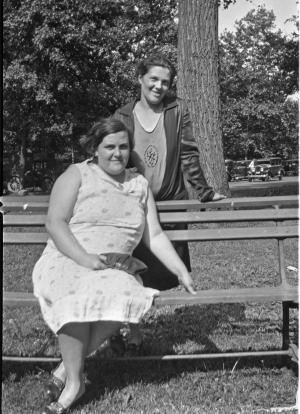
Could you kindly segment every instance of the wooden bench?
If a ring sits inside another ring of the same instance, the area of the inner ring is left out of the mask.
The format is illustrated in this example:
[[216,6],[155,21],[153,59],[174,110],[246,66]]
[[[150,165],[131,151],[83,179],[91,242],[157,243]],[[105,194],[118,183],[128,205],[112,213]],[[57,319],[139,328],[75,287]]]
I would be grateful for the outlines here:
[[[230,210],[243,209],[278,208],[297,208],[299,203],[298,196],[293,195],[291,196],[257,197],[249,197],[233,198],[222,200],[215,202],[209,202],[201,203],[196,200],[177,200],[174,204],[174,201],[163,201],[157,202],[157,207],[159,211],[174,211],[190,209],[197,210],[224,210],[228,209]],[[18,211],[30,211],[34,212],[39,211],[46,211],[48,207],[49,196],[6,196],[0,197],[0,201],[3,205],[0,209],[3,213]]]
[[[191,295],[183,291],[173,290],[163,292],[154,301],[155,307],[178,305],[197,305],[227,303],[268,302],[278,301],[282,303],[283,314],[282,341],[282,350],[247,352],[234,352],[211,354],[169,355],[135,357],[131,359],[162,359],[160,360],[191,358],[236,357],[253,355],[260,356],[281,355],[295,357],[297,353],[295,346],[291,346],[289,338],[289,310],[298,303],[298,289],[288,284],[285,272],[284,243],[285,238],[298,238],[298,227],[295,223],[298,219],[298,209],[288,207],[297,205],[297,197],[274,197],[274,200],[263,199],[250,203],[252,210],[232,210],[232,206],[246,208],[245,202],[240,200],[229,200],[212,203],[214,209],[226,208],[223,210],[216,210],[212,211],[208,208],[208,203],[202,204],[193,200],[165,202],[157,203],[161,223],[184,223],[194,225],[187,230],[170,230],[166,232],[171,241],[203,242],[212,241],[275,239],[277,243],[278,266],[280,279],[280,283],[272,287],[261,287],[201,290],[195,295]],[[7,245],[26,244],[45,244],[48,236],[45,231],[34,233],[33,228],[44,228],[46,215],[44,210],[47,206],[43,204],[43,208],[34,209],[35,213],[40,209],[40,214],[24,214],[19,208],[10,213],[3,215],[3,226],[14,230],[3,232],[3,243]],[[4,292],[3,303],[7,306],[37,305],[37,300],[32,293],[24,292]],[[26,358],[3,356],[3,360],[54,361],[59,359],[39,357]],[[209,223],[218,223],[218,228],[196,228]],[[243,222],[247,224],[255,222],[255,226],[240,227]],[[1,209],[8,211],[8,202]],[[23,227],[22,231],[15,231],[17,227]],[[199,207],[205,207],[205,211],[199,211]],[[196,208],[196,211],[181,211]],[[276,208],[262,208],[267,206]]]

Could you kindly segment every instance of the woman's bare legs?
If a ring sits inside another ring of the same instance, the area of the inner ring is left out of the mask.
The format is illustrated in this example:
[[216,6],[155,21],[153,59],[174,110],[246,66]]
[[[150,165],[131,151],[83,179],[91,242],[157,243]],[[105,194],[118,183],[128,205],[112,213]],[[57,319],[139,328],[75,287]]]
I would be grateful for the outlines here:
[[70,323],[63,326],[63,327],[58,334],[59,342],[66,378],[65,386],[58,400],[59,403],[66,408],[70,406],[84,391],[83,372],[84,366],[84,362],[88,347],[90,335],[90,323]]
[[118,322],[110,321],[99,321],[97,322],[91,322],[90,327],[91,325],[89,342],[87,352],[87,356],[91,355],[94,352],[108,339],[113,335],[121,329],[122,323]]
[[[69,406],[65,402],[61,400],[68,396],[74,395],[74,391],[78,388],[78,384],[82,381],[82,376],[85,357],[93,353],[108,339],[119,330],[121,326],[121,322],[103,321],[97,321],[99,322],[85,323],[74,323],[65,325],[61,330],[59,334],[59,342],[63,361],[55,370],[54,375],[66,383],[65,389],[67,388],[67,384],[71,381],[72,387],[68,387],[67,393],[62,394],[58,401],[65,407]],[[82,385],[80,391],[82,391]]]

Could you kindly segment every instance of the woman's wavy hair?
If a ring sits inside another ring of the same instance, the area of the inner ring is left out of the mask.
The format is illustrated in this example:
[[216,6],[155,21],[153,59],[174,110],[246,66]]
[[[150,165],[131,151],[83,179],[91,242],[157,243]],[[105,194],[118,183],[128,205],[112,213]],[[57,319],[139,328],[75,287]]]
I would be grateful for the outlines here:
[[156,66],[158,66],[169,69],[170,73],[170,88],[172,85],[172,83],[176,74],[176,72],[175,68],[169,59],[168,59],[163,55],[159,53],[155,53],[146,58],[138,63],[136,70],[137,77],[138,76],[144,76],[149,71],[151,67]]
[[85,135],[81,136],[80,141],[81,146],[88,156],[94,156],[97,148],[106,136],[112,134],[124,131],[128,133],[128,138],[129,140],[130,152],[133,148],[133,141],[131,137],[127,128],[120,120],[111,118],[102,118],[95,123]]

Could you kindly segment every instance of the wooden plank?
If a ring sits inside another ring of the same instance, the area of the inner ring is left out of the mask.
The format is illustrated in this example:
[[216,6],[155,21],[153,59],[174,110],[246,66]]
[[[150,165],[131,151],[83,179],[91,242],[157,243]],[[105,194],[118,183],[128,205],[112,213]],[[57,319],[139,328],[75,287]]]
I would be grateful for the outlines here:
[[157,207],[159,211],[174,210],[183,209],[195,209],[197,210],[205,208],[206,209],[231,209],[243,207],[250,207],[263,208],[275,206],[288,207],[299,207],[299,199],[297,195],[293,195],[291,196],[283,196],[261,197],[248,197],[230,198],[223,200],[212,202],[201,203],[197,200],[183,200],[161,201],[157,202]]
[[16,307],[19,306],[27,305],[29,306],[38,305],[38,301],[36,297],[30,292],[3,292],[3,304],[10,306]]
[[6,226],[44,226],[45,224],[46,218],[46,214],[33,214],[29,215],[21,214],[8,214],[3,216],[3,225]]
[[[189,212],[160,212],[159,216],[161,223],[196,223],[229,222],[252,221],[266,221],[289,220],[298,220],[298,209],[288,208],[286,209],[269,209],[253,210],[221,211],[205,211],[201,212],[197,211]],[[8,214],[3,216],[3,226],[42,226],[45,224],[46,214],[33,214],[29,215],[21,214]]]
[[[160,201],[156,203],[157,207],[159,211],[174,210],[197,209],[195,210],[204,209],[231,209],[245,207],[252,208],[254,207],[259,208],[263,208],[275,206],[288,207],[299,207],[299,200],[297,195],[293,195],[291,196],[254,197],[248,197],[230,198],[223,200],[212,202],[208,202],[202,203],[197,200],[180,200]],[[1,208],[3,211],[8,210],[15,210],[24,209],[28,211],[33,210],[44,210],[48,208],[49,195],[41,199],[36,196],[29,196],[19,197],[5,196],[0,198],[0,201],[4,204]]]
[[[165,355],[132,356],[114,357],[105,357],[105,361],[111,361],[115,362],[120,361],[149,361],[156,360],[163,361],[207,359],[216,359],[233,358],[238,359],[244,357],[261,358],[265,358],[273,356],[290,357],[292,356],[290,350],[281,350],[275,349],[271,351],[247,351],[231,352],[213,353],[183,354],[179,355],[175,354]],[[57,357],[39,357],[35,356],[29,357],[2,356],[2,361],[38,363],[58,363],[62,359]]]
[[[294,238],[298,237],[298,226],[281,226],[277,227],[255,227],[251,228],[247,227],[239,228],[202,229],[176,230],[167,230],[166,233],[171,241],[187,241],[191,242],[200,241],[215,241],[236,240],[267,239],[277,239]],[[3,232],[3,244],[42,244],[46,242],[49,236],[45,233],[7,232]]]
[[189,212],[159,212],[160,223],[207,223],[220,222],[263,221],[292,220],[298,220],[298,209],[294,208],[288,209],[263,209],[259,210],[215,211],[205,211],[201,212],[197,211]]
[[47,210],[48,208],[49,203],[46,201],[42,202],[36,201],[30,201],[26,202],[25,200],[19,201],[12,200],[8,200],[3,203],[3,206],[1,206],[1,210],[25,210],[23,211],[27,210],[29,211],[33,209],[34,210]]
[[174,305],[178,304],[185,305],[210,304],[225,303],[263,302],[282,301],[287,301],[298,302],[298,292],[297,287],[285,287],[280,286],[276,287],[244,288],[220,289],[214,289],[199,291],[194,296],[186,292],[170,291],[162,292],[154,301],[154,305],[158,307],[168,305]]
[[178,230],[167,230],[166,233],[171,241],[184,241],[193,242],[197,241],[234,240],[268,239],[277,239],[294,238],[298,237],[298,226],[281,226],[279,227],[259,227],[251,228],[247,227],[241,228],[232,228],[210,229],[200,229]]
[[3,235],[3,243],[6,244],[44,244],[47,242],[48,238],[48,234],[46,233],[37,233],[39,232],[32,233],[28,233],[22,232],[24,233],[14,232],[4,232]]
[[[166,355],[159,355],[137,356],[109,357],[105,357],[105,361],[145,361],[158,360],[162,361],[179,360],[212,359],[223,358],[233,358],[238,359],[242,357],[263,358],[274,356],[292,356],[290,349],[286,350],[281,350],[275,349],[271,351],[248,351],[230,352],[216,353],[184,354],[178,355],[174,354]],[[26,357],[9,356],[2,355],[2,361],[38,363],[57,363],[61,361],[61,357],[36,357],[38,356]]]
[[[261,302],[286,301],[298,302],[298,292],[297,288],[279,286],[277,287],[243,288],[223,289],[214,289],[197,291],[196,295],[192,295],[184,291],[167,291],[161,292],[159,296],[154,299],[154,306],[159,307],[163,306],[180,305],[214,304],[219,303]],[[11,306],[34,305],[39,304],[37,299],[32,293],[24,292],[4,292],[3,297],[3,301],[4,305]]]

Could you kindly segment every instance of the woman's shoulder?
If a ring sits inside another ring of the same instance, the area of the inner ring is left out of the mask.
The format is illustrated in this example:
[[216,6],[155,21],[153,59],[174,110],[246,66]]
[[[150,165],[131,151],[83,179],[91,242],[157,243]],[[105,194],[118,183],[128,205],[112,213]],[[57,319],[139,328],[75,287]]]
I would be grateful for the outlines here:
[[137,184],[141,185],[146,189],[147,189],[149,184],[148,183],[147,179],[141,174],[138,172],[137,168],[133,167],[134,168],[129,168],[127,169],[127,173],[128,181],[132,181],[137,183]]

